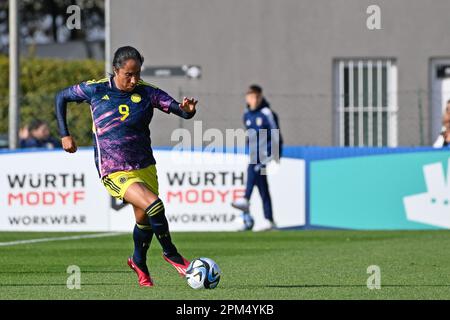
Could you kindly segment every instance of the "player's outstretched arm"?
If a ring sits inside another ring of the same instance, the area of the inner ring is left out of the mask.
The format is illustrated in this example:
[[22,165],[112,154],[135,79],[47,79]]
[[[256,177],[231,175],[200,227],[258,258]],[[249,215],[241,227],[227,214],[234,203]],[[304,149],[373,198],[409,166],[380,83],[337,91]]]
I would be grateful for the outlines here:
[[152,101],[154,107],[166,113],[172,113],[176,115],[185,119],[191,119],[195,115],[196,111],[196,106],[198,101],[193,98],[184,97],[181,103],[178,103],[177,101],[164,91],[158,88],[154,89],[155,88],[147,87],[149,88]]
[[190,119],[195,115],[196,111],[196,106],[198,102],[198,101],[193,98],[188,98],[184,97],[182,102],[178,104],[179,103],[173,102],[170,106],[170,112],[175,114],[185,119]]

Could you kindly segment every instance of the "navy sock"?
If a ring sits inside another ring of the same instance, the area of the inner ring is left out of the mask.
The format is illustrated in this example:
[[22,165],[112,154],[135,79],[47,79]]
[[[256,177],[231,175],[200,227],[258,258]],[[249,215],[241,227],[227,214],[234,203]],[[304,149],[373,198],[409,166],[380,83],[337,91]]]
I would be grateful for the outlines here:
[[149,248],[153,235],[153,231],[150,225],[144,225],[136,223],[133,232],[134,247],[133,260],[140,269],[148,274],[148,269],[146,265],[146,260],[147,252]]
[[175,246],[172,242],[169,230],[168,222],[165,215],[165,211],[163,202],[159,198],[149,206],[145,211],[149,218],[150,223],[155,234],[163,249],[164,255],[168,257],[178,263],[182,263],[181,255],[180,257]]

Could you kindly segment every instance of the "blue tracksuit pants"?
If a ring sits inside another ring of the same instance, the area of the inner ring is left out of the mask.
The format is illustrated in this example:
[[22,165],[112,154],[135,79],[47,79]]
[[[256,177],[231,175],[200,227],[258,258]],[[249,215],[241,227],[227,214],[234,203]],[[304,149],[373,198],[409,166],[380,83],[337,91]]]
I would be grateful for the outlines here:
[[249,164],[247,171],[247,179],[245,197],[248,200],[250,200],[253,189],[256,184],[259,191],[263,204],[263,209],[265,218],[270,221],[273,221],[272,206],[271,198],[267,179],[267,175],[262,175],[260,170],[261,166],[260,164]]

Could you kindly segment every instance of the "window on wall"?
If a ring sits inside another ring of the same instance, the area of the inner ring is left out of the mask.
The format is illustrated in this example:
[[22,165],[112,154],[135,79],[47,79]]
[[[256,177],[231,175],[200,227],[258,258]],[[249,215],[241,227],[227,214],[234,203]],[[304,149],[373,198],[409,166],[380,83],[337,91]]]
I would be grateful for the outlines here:
[[337,143],[341,146],[397,146],[397,82],[397,72],[394,60],[390,59],[342,59],[335,62],[335,102],[337,118]]

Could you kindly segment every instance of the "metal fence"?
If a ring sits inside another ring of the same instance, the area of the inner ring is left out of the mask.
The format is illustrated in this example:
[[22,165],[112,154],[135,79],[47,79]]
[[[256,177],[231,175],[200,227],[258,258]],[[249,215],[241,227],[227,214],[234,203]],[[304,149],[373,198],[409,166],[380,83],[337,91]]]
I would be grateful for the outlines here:
[[[430,145],[435,138],[431,131],[430,94],[424,90],[413,90],[394,93],[398,102],[395,111],[395,127],[389,126],[386,112],[377,115],[378,110],[370,107],[353,108],[338,105],[337,102],[346,98],[341,95],[314,93],[285,93],[267,92],[266,97],[274,111],[278,114],[282,134],[286,145],[308,145],[329,146],[333,145],[350,146],[401,146]],[[221,130],[243,128],[243,113],[245,109],[245,97],[243,93],[229,93],[190,91],[180,89],[179,96],[193,96],[199,100],[198,112],[194,120],[202,122],[202,129],[215,128]],[[54,110],[54,96],[37,94],[20,97],[20,113],[21,127],[27,124],[34,119],[42,119],[49,123],[52,134],[57,136],[57,128]],[[174,145],[170,138],[174,129],[179,128],[193,129],[193,121],[179,119],[156,112],[151,124],[152,140],[154,145]],[[80,145],[91,145],[91,119],[88,104],[70,104],[68,111],[69,126]],[[0,134],[4,141],[8,128],[8,97],[0,97]],[[381,128],[382,138],[375,143],[372,137],[379,136],[375,128]],[[389,145],[389,134],[396,135],[396,145]],[[380,125],[378,121],[385,121]]]

